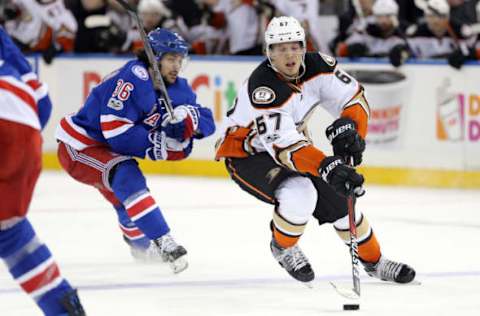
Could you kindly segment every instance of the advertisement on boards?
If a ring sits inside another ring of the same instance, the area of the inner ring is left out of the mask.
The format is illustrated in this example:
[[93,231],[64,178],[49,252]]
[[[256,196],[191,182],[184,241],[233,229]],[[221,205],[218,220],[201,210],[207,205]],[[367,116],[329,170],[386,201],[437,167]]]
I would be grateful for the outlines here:
[[[474,84],[480,75],[480,67],[473,67],[461,72],[454,70],[446,65],[405,65],[398,70],[388,65],[379,63],[367,64],[348,63],[341,66],[364,85],[371,109],[365,162],[368,166],[455,169],[480,169],[480,89]],[[45,150],[52,152],[56,150],[56,143],[53,137],[57,122],[66,114],[77,111],[84,101],[90,90],[107,75],[124,64],[129,59],[123,58],[103,57],[81,58],[64,58],[60,57],[50,66],[39,63],[39,76],[48,83],[54,106],[51,122],[45,132]],[[220,59],[211,58],[191,60],[181,76],[186,77],[197,95],[197,102],[213,110],[218,130],[221,130],[222,119],[233,104],[238,90],[262,59],[229,59],[225,57]],[[219,134],[217,134],[198,143],[192,154],[193,159],[212,160],[214,155],[214,145]],[[313,134],[323,140],[325,127],[334,119],[320,109],[312,118],[309,125]],[[316,143],[329,154],[330,146],[323,141]]]

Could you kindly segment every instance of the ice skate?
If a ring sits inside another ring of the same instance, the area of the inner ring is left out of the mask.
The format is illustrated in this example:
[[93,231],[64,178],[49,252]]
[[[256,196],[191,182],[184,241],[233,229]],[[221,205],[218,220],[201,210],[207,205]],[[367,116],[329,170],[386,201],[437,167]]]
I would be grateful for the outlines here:
[[160,238],[153,241],[151,246],[146,250],[150,252],[150,257],[155,253],[161,257],[162,261],[169,263],[175,273],[181,272],[188,267],[188,263],[186,259],[187,250],[182,246],[177,244],[176,242],[170,234],[166,234]]
[[274,257],[285,270],[294,278],[299,281],[304,282],[311,282],[314,278],[314,272],[311,267],[306,257],[298,245],[295,245],[289,248],[283,248],[276,243],[275,240],[272,240],[270,246],[272,253]]
[[64,295],[65,296],[61,299],[61,303],[63,307],[67,310],[67,313],[59,316],[84,316],[86,315],[84,310],[82,306],[76,290],[72,290]]
[[149,247],[145,249],[144,248],[136,247],[126,239],[127,244],[129,244],[132,257],[137,261],[146,263],[157,262],[165,262],[169,263],[175,273],[178,273],[184,270],[189,266],[185,256],[187,253],[186,249],[182,246],[177,244],[170,234],[167,234],[156,240],[151,241]]
[[389,281],[399,283],[408,283],[414,280],[415,276],[415,270],[406,264],[400,263],[387,259],[382,256],[378,262],[374,263],[362,262],[364,268],[368,275],[380,279],[384,281]]

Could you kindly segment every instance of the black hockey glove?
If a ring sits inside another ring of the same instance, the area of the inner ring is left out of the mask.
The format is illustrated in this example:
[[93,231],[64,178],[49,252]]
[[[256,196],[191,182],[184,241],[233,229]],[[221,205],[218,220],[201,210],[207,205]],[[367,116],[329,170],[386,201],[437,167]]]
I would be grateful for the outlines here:
[[389,59],[392,65],[396,67],[398,67],[402,65],[408,58],[409,57],[409,53],[407,47],[404,45],[396,45],[390,50],[389,55]]
[[349,45],[348,44],[347,50],[348,48],[348,57],[354,57],[352,58],[360,57],[364,57],[367,55],[368,51],[368,49],[366,45],[361,43],[357,43]]
[[345,159],[349,159],[349,157],[353,157],[354,166],[361,164],[363,152],[365,149],[365,142],[356,130],[356,123],[349,118],[339,118],[326,128],[326,135],[333,147],[334,154],[342,157]]
[[42,52],[42,56],[46,64],[51,64],[53,60],[57,53],[61,52],[59,51],[58,51],[54,42],[53,40],[52,43],[43,51]]
[[460,69],[468,58],[468,56],[465,56],[460,49],[458,49],[454,51],[448,56],[448,61],[449,65],[457,69]]
[[320,168],[320,174],[323,180],[333,187],[336,192],[342,195],[346,196],[352,192],[358,197],[362,196],[365,192],[362,186],[364,182],[364,177],[360,174],[358,174],[354,168],[346,165],[341,157],[337,156],[331,156],[325,158],[322,162]]

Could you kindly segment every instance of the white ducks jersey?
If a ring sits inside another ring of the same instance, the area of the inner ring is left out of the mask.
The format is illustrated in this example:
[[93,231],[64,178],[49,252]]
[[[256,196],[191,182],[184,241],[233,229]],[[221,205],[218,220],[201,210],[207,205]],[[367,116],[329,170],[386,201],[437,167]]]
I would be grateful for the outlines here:
[[268,152],[277,163],[298,172],[318,175],[318,170],[321,162],[325,156],[320,150],[314,147],[306,132],[307,122],[315,107],[321,106],[336,118],[340,116],[351,117],[357,124],[357,130],[361,136],[365,137],[369,112],[368,104],[363,95],[363,89],[355,79],[337,67],[337,63],[334,58],[320,53],[306,53],[305,58],[305,64],[306,70],[303,76],[295,81],[286,81],[271,67],[268,59],[261,63],[253,72],[239,91],[235,104],[228,112],[224,125],[224,133],[217,143],[217,160],[223,157],[242,158],[261,152]]

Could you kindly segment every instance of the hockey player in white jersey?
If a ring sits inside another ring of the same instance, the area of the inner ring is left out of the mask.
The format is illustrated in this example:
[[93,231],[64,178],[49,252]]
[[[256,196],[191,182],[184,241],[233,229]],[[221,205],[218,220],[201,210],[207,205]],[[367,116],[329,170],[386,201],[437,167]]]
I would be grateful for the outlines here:
[[[319,53],[305,53],[305,33],[297,20],[291,17],[278,17],[270,22],[265,33],[267,59],[256,68],[239,91],[235,104],[226,115],[224,136],[218,141],[216,159],[225,158],[225,164],[232,179],[244,190],[263,201],[274,205],[273,218],[271,222],[272,238],[270,246],[273,256],[290,275],[299,281],[308,282],[314,280],[314,273],[306,256],[297,244],[312,214],[320,224],[333,223],[335,229],[345,243],[349,242],[349,228],[347,210],[347,185],[361,188],[364,178],[345,162],[345,157],[353,158],[355,165],[361,164],[365,144],[369,107],[362,88],[357,81],[338,68],[335,58]],[[412,282],[416,272],[408,265],[389,260],[380,252],[380,246],[366,217],[357,209],[356,217],[360,260],[368,274],[379,279],[402,283]],[[316,106],[321,106],[336,118],[326,133],[333,146],[334,156],[327,156],[313,144],[308,135],[307,128],[308,119]]]

